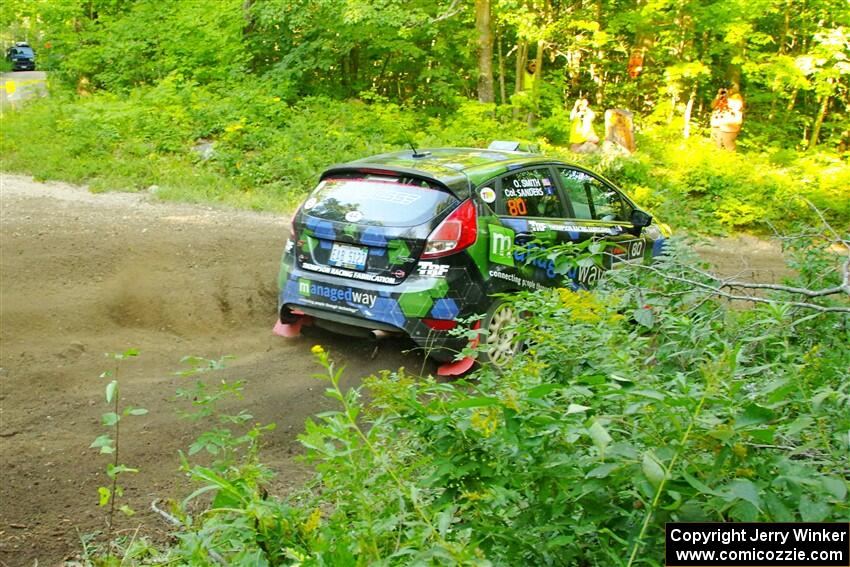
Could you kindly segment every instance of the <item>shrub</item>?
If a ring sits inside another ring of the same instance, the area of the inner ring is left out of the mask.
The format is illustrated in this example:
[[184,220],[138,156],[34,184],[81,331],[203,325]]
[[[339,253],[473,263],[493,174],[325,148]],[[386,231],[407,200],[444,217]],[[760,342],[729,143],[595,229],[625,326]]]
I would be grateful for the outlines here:
[[[665,521],[849,521],[847,456],[850,427],[850,391],[845,377],[850,360],[850,321],[844,313],[811,314],[782,301],[739,311],[705,295],[700,266],[679,246],[673,255],[656,268],[614,271],[595,293],[551,290],[517,296],[517,309],[530,315],[516,324],[527,339],[527,352],[500,373],[486,366],[467,379],[451,383],[415,378],[401,370],[369,377],[361,388],[344,391],[339,384],[342,372],[320,345],[312,349],[324,371],[318,375],[340,407],[309,420],[300,439],[317,472],[307,491],[283,500],[263,496],[260,484],[267,472],[253,457],[214,474],[196,467],[193,476],[217,496],[209,509],[177,535],[181,543],[166,552],[170,560],[236,562],[251,556],[269,565],[402,564],[433,563],[476,565],[660,565]],[[798,256],[817,259],[800,270],[803,286],[836,258],[815,250],[809,243]],[[824,298],[820,305],[848,306],[847,300]]]

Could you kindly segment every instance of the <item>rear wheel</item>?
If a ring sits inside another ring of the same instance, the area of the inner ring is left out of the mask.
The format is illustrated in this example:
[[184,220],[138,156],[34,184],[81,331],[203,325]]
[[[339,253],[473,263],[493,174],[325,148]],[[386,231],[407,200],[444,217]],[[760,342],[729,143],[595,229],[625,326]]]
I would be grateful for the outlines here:
[[488,362],[500,369],[507,366],[511,359],[521,352],[524,346],[524,341],[516,328],[516,322],[520,316],[512,303],[499,299],[492,304],[481,325],[486,332],[483,342],[487,347],[486,351],[480,353],[479,358],[480,362]]

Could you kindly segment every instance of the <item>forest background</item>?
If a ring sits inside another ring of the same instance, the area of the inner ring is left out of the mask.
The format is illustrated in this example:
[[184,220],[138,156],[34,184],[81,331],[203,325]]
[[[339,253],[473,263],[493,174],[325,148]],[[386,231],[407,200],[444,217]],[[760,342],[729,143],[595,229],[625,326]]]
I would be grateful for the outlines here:
[[[162,2],[147,0],[40,1],[2,4],[0,19],[4,47],[25,39],[37,50],[39,69],[49,71],[53,97],[2,117],[2,169],[27,171],[39,178],[87,182],[93,188],[156,189],[160,197],[194,201],[222,201],[257,209],[291,210],[328,164],[407,146],[485,146],[494,139],[521,139],[538,143],[544,152],[584,162],[620,182],[638,201],[672,223],[713,233],[730,229],[767,230],[770,224],[814,219],[798,198],[806,197],[834,218],[850,216],[847,160],[850,71],[850,12],[843,0],[500,1],[233,0]],[[612,155],[579,156],[568,153],[569,110],[580,95],[588,98],[598,114],[597,133],[603,134],[602,115],[606,108],[627,108],[636,114],[638,153],[631,157]],[[741,91],[746,103],[739,155],[719,155],[705,142],[710,103],[720,87]],[[538,64],[534,77],[524,72],[530,59]]]

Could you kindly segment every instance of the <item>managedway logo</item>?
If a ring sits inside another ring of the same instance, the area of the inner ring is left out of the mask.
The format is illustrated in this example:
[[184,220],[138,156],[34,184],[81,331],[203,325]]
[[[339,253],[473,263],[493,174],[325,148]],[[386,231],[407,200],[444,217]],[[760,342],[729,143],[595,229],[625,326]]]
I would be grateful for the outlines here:
[[299,281],[299,294],[305,297],[320,297],[328,299],[333,302],[341,302],[361,304],[371,308],[374,306],[378,296],[367,292],[356,291],[351,288],[340,288],[313,283],[310,280],[301,278]]
[[515,265],[513,256],[514,238],[515,234],[513,230],[496,225],[488,225],[490,235],[489,258],[492,262],[513,267]]

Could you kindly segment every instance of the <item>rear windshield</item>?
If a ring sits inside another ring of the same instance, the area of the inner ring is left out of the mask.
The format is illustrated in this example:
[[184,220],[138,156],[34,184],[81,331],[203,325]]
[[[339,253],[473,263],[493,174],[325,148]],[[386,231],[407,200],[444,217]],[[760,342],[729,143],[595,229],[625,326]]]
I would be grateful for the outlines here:
[[304,211],[309,215],[327,220],[349,222],[360,224],[386,226],[415,226],[426,222],[458,204],[458,200],[451,194],[423,180],[377,176],[363,175],[348,177],[336,176],[322,180],[304,205]]

